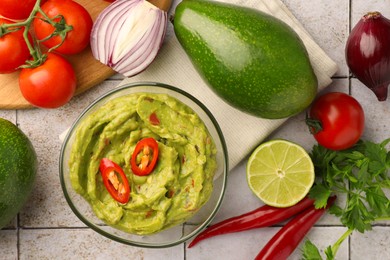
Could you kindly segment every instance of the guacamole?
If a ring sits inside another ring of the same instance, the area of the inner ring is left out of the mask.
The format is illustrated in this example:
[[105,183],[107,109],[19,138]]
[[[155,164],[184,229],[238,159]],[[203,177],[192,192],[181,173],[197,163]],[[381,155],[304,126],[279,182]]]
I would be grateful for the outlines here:
[[[77,128],[74,142],[71,149],[69,162],[71,183],[74,189],[88,201],[96,215],[107,224],[126,232],[143,235],[155,233],[181,223],[192,217],[208,200],[212,192],[214,173],[217,167],[216,158],[216,148],[213,140],[201,119],[192,109],[176,99],[166,94],[136,93],[111,100],[82,120]],[[102,181],[102,177],[99,170],[99,165],[102,158],[107,158],[120,165],[129,181],[131,190],[129,203],[123,204],[118,202],[109,194]],[[130,159],[138,141],[147,137],[152,137],[157,141],[159,153],[157,163],[153,171],[148,176],[139,176],[132,173]]]

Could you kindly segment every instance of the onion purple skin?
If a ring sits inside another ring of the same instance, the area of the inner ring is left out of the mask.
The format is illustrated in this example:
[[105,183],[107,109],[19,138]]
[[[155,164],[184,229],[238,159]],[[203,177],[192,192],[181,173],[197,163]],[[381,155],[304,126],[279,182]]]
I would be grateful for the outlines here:
[[353,74],[366,86],[373,91],[379,101],[384,101],[387,99],[388,91],[388,87],[390,83],[390,20],[386,18],[379,12],[369,12],[361,18],[352,30],[348,38],[345,51],[347,64]]

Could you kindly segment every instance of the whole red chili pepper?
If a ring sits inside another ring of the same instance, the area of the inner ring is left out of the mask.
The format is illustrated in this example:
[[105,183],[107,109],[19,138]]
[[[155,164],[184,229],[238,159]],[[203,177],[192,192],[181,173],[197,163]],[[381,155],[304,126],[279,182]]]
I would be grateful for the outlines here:
[[328,199],[328,202],[326,208],[316,209],[314,205],[308,208],[296,216],[280,229],[271,239],[264,247],[256,257],[255,260],[280,260],[287,259],[290,255],[296,248],[311,228],[317,222],[330,206],[335,202],[336,196],[333,196]]
[[301,212],[307,208],[313,206],[314,200],[307,197],[295,205],[290,207],[284,208],[279,208],[265,205],[247,213],[234,217],[225,220],[215,224],[209,227],[202,232],[189,244],[189,249],[195,245],[199,242],[205,239],[219,235],[236,232],[257,228],[270,226],[281,222]]

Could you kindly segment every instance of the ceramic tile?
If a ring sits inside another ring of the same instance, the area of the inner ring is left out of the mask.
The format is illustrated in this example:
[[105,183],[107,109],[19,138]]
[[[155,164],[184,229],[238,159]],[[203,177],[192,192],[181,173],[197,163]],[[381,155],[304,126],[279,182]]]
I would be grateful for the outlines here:
[[0,118],[6,119],[7,120],[15,124],[16,124],[16,111],[14,110],[0,110]]
[[390,249],[388,245],[390,229],[389,227],[374,227],[372,231],[366,232],[364,234],[356,232],[351,236],[351,259],[358,260],[364,260],[368,259],[375,260],[389,259],[390,255]]
[[355,26],[362,16],[368,12],[377,11],[381,12],[384,16],[390,19],[390,3],[389,1],[377,0],[365,1],[367,0],[353,0],[351,4],[351,23],[352,27]]
[[93,260],[104,259],[132,259],[136,260],[151,259],[170,259],[174,260],[183,259],[184,255],[184,248],[182,244],[178,246],[166,249],[147,249],[129,246],[110,240],[89,229],[39,229],[35,230],[21,230],[20,247],[20,260],[29,259],[89,259]]
[[[343,227],[315,227],[311,229],[306,238],[308,239],[317,246],[323,259],[327,259],[326,258],[324,251],[327,247],[334,245],[339,238],[348,230]],[[336,259],[354,259],[349,257],[349,244],[347,238],[340,246],[338,250],[336,255]],[[300,243],[299,249],[296,249],[289,260],[295,260],[302,259],[302,255],[301,253],[303,245],[306,240]]]
[[60,148],[60,144],[58,137],[60,125],[64,122],[57,119],[57,115],[61,113],[60,110],[42,110],[34,109],[26,111],[18,117],[19,124],[21,128],[29,137],[37,153],[38,159],[38,170],[32,194],[28,201],[20,213],[20,225],[24,227],[41,227],[62,226],[66,225],[68,219],[72,217],[71,212],[64,199],[60,184],[58,174],[58,160]]
[[365,114],[365,129],[363,135],[364,139],[376,142],[380,142],[385,139],[390,138],[390,132],[388,127],[390,124],[390,105],[389,100],[381,102],[377,100],[377,99],[373,92],[365,86],[357,79],[351,79],[351,92],[353,96],[357,99],[362,106],[364,110]]
[[17,247],[17,231],[15,230],[0,230],[0,259],[17,259],[18,254]]
[[[221,259],[232,260],[253,259],[273,236],[279,231],[280,227],[272,227],[268,228],[259,229],[230,234],[226,234],[203,241],[191,248],[186,250],[186,259],[191,260],[202,260]],[[342,228],[334,227],[330,228],[318,227],[313,227],[307,235],[306,238],[313,242],[319,249],[323,255],[323,249],[334,243],[337,238],[343,234],[345,230]],[[339,259],[348,259],[348,243],[343,243],[340,248],[338,254]],[[302,259],[301,251],[305,240],[304,239],[291,256],[289,260]]]
[[348,76],[348,70],[345,59],[344,52],[346,40],[348,36],[348,11],[349,1],[345,0],[337,1],[326,1],[282,0],[294,15],[303,25],[318,45],[336,62],[339,67],[339,71],[335,74],[338,76]]

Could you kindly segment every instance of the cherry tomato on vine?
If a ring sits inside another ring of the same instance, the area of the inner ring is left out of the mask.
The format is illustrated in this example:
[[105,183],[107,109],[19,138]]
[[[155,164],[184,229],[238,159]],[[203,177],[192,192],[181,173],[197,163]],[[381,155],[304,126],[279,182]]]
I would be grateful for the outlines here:
[[31,13],[36,2],[36,0],[1,0],[0,9],[0,15],[7,18],[12,19],[19,20],[26,19],[30,14]]
[[307,122],[312,133],[319,144],[331,150],[343,150],[351,147],[359,140],[364,130],[365,117],[363,109],[358,101],[349,95],[339,92],[331,92],[323,95],[316,99],[311,106]]
[[[28,60],[30,56],[30,53],[26,43],[23,37],[24,27],[22,29],[12,32],[0,36],[0,73],[11,73],[17,71],[18,67],[24,64],[26,60]],[[0,18],[0,24],[11,24],[13,23],[5,19]]]
[[[59,15],[62,15],[66,24],[72,26],[71,30],[67,32],[64,42],[55,50],[58,52],[64,54],[75,54],[80,52],[88,46],[90,39],[90,35],[93,23],[91,16],[83,6],[71,0],[65,0],[61,1],[55,0],[49,0],[41,6],[42,11],[46,13],[48,17],[53,18]],[[49,36],[55,31],[63,30],[64,25],[59,24],[60,18],[53,19],[58,23],[54,26],[44,21],[42,14],[38,13],[37,18],[34,19],[33,24],[34,31],[38,40],[42,40]],[[43,45],[49,48],[55,47],[61,43],[62,39],[60,35],[57,35],[49,39],[42,41]]]
[[76,76],[72,65],[64,58],[57,54],[52,53],[48,53],[45,62],[39,66],[34,68],[28,68],[22,69],[19,78],[19,84],[21,92],[25,99],[33,105],[38,107],[47,108],[56,108],[65,104],[73,97],[76,87]]

